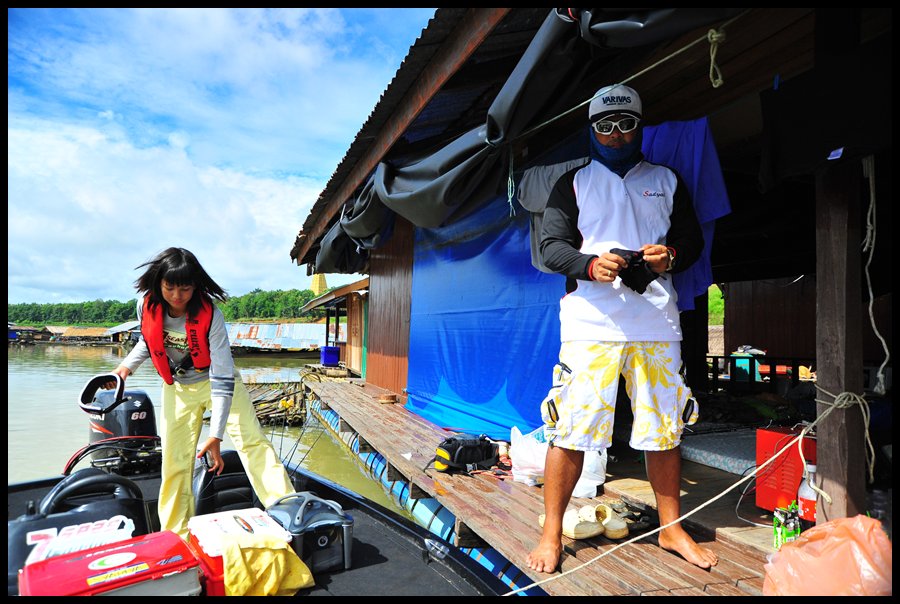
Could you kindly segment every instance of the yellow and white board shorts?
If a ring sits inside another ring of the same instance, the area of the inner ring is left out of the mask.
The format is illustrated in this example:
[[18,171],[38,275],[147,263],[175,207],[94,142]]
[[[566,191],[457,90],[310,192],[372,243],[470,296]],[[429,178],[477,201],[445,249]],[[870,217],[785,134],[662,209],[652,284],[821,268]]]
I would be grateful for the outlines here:
[[619,376],[623,374],[634,418],[630,442],[631,448],[648,451],[665,451],[679,446],[684,427],[698,420],[698,406],[681,373],[680,342],[607,342],[573,341],[561,344],[558,364],[554,367],[553,384],[547,396],[541,403],[541,412],[548,444],[568,449],[587,451],[606,449],[611,445]]

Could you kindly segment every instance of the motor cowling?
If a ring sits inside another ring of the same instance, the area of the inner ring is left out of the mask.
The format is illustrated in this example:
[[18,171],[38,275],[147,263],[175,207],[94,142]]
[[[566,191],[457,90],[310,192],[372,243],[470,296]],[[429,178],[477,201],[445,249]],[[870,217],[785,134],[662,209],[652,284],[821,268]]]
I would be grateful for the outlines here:
[[85,451],[93,467],[123,475],[140,474],[159,471],[161,467],[161,453],[153,403],[145,392],[137,390],[117,393],[110,391],[98,391],[91,400],[90,409],[83,405],[89,417],[89,445]]
[[[93,413],[89,414],[90,431],[89,436],[90,443],[118,436],[158,436],[154,407],[151,400],[143,390],[124,391],[123,402],[103,414]],[[97,391],[93,399],[95,406],[99,408],[108,408],[115,399],[116,393],[112,391]]]

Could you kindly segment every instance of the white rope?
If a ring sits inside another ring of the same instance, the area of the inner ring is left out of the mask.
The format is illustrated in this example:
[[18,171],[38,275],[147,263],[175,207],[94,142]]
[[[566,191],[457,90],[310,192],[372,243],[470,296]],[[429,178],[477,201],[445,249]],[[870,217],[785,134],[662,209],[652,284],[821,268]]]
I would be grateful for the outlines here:
[[877,229],[876,222],[875,164],[873,156],[868,156],[862,160],[864,175],[869,179],[869,205],[867,213],[866,238],[863,243],[863,252],[868,251],[868,256],[865,266],[865,273],[869,297],[868,306],[869,316],[873,331],[880,341],[885,353],[885,358],[879,367],[873,391],[882,396],[886,393],[884,370],[890,358],[890,352],[885,340],[876,324],[873,311],[873,292],[869,268],[874,254]]
[[[823,416],[824,417],[834,409],[838,408],[845,409],[850,407],[854,404],[859,404],[864,424],[867,463],[869,479],[869,483],[874,482],[874,475],[875,453],[869,432],[870,420],[870,412],[868,402],[862,395],[846,392],[836,396],[821,387],[817,384],[816,388],[831,397],[834,401],[830,402],[816,398],[816,403],[821,403],[830,407]],[[812,488],[827,498],[827,502],[831,504],[831,498],[817,488]],[[801,453],[801,461],[805,464]],[[804,469],[804,478],[807,474]],[[817,421],[821,420],[822,416]]]
[[[660,532],[686,519],[725,496],[725,495],[756,476],[761,470],[773,463],[791,447],[796,443],[801,443],[808,433],[820,422],[829,416],[837,408],[845,409],[854,404],[860,404],[865,421],[867,449],[867,454],[872,451],[872,465],[870,465],[870,477],[874,462],[874,450],[871,445],[868,432],[868,404],[862,396],[852,393],[843,393],[839,396],[835,397],[817,385],[818,389],[832,397],[835,401],[831,402],[816,400],[829,407],[816,420],[804,427],[799,434],[770,458],[759,466],[751,473],[740,479],[717,495],[676,519],[665,525],[621,543],[602,553],[595,558],[569,570],[523,587],[508,592],[502,595],[513,595],[556,580],[582,569],[602,558],[625,546]],[[815,491],[819,493],[828,503],[832,503],[832,498],[822,490],[812,485]]]
[[710,65],[709,78],[713,88],[718,88],[724,84],[724,79],[716,62],[716,56],[719,44],[724,42],[726,38],[725,32],[721,30],[709,29],[707,36],[710,45]]
[[514,151],[512,145],[510,145],[509,152],[509,164],[507,190],[508,201],[510,212],[510,217],[514,217],[516,214],[513,201],[515,194],[514,167]]

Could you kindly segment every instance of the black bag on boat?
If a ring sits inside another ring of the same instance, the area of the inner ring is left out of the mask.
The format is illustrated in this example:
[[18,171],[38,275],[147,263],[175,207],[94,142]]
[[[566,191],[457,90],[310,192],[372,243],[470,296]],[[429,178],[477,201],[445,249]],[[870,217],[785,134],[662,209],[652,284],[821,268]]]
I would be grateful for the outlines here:
[[447,438],[438,445],[433,463],[436,470],[443,472],[485,470],[489,469],[499,462],[499,445],[493,442],[485,435],[475,436],[467,434],[456,434]]

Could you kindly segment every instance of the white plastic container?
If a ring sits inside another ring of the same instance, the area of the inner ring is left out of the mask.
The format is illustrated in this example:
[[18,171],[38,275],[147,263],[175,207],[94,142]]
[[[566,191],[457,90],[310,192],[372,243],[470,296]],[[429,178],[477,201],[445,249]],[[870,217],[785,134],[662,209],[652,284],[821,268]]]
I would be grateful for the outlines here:
[[289,544],[293,536],[264,511],[257,508],[239,509],[191,517],[188,522],[188,528],[191,534],[206,553],[211,556],[221,556],[223,547],[222,539],[225,535],[246,534],[261,534],[274,536]]
[[815,483],[816,465],[808,462],[806,465],[808,476],[802,480],[798,489],[797,498],[801,523],[801,527],[805,530],[816,525],[816,504],[817,494],[810,485]]

